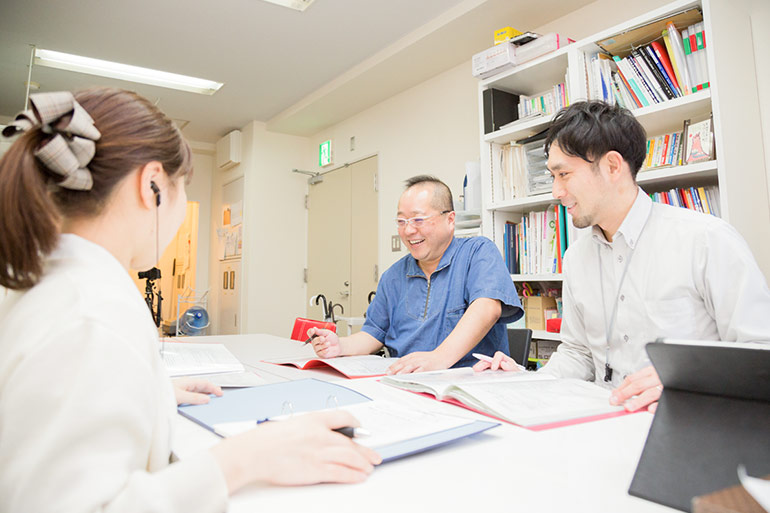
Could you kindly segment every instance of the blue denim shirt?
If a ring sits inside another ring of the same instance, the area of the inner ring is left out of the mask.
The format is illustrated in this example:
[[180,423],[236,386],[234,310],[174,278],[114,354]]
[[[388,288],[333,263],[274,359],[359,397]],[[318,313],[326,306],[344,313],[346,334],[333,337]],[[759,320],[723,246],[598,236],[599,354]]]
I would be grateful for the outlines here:
[[471,303],[478,298],[500,299],[503,313],[497,323],[471,351],[456,363],[454,367],[469,366],[477,361],[469,353],[476,352],[491,355],[498,350],[509,354],[506,324],[515,321],[524,314],[516,290],[497,247],[487,237],[454,239],[443,255],[429,282],[413,257],[407,254],[382,274],[374,299],[368,308],[363,330],[385,345],[393,356],[399,357],[417,351],[430,351],[439,346],[455,327]]

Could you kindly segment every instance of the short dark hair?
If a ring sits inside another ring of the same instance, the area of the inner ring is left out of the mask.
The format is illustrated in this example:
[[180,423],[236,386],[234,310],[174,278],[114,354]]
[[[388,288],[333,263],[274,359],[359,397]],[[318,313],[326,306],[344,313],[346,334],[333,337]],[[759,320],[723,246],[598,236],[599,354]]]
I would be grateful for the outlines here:
[[405,191],[417,185],[426,184],[430,183],[434,185],[433,207],[442,212],[454,210],[452,193],[448,186],[436,177],[429,175],[418,175],[405,180]]
[[565,154],[581,158],[589,163],[593,163],[609,151],[617,151],[629,165],[634,180],[646,157],[646,131],[630,111],[618,106],[612,106],[604,102],[594,100],[577,102],[558,112],[551,122],[545,144],[545,152],[547,157],[551,146],[555,141]]

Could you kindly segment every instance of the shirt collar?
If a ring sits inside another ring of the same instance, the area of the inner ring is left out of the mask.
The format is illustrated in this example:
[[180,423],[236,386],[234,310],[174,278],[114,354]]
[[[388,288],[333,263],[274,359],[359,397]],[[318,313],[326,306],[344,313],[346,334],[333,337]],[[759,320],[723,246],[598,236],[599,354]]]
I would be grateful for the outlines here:
[[[452,241],[443,254],[437,267],[434,273],[450,265],[453,257],[457,251],[457,247],[456,238],[453,237]],[[419,266],[418,262],[411,254],[407,256],[406,277],[425,277],[425,274]]]
[[[620,234],[628,246],[632,249],[634,249],[643,228],[650,214],[652,207],[652,200],[642,189],[638,187],[636,198],[631,208],[624,219],[615,235],[614,239]],[[609,244],[602,230],[597,224],[592,227],[592,237],[594,241],[598,243]]]

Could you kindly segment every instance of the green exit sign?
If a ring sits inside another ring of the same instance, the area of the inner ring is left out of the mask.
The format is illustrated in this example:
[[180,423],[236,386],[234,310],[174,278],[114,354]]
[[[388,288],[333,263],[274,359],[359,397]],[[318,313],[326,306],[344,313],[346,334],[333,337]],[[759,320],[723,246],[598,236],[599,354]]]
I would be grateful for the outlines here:
[[322,167],[332,164],[332,140],[327,140],[319,145],[319,166]]

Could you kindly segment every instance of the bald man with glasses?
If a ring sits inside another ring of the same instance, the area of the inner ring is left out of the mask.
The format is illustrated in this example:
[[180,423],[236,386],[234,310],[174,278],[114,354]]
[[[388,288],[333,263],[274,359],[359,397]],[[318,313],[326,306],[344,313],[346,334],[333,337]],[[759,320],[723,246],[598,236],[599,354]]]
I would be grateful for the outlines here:
[[454,237],[455,217],[451,192],[443,182],[432,176],[421,175],[406,180],[406,188],[399,201],[396,222],[400,237],[410,254],[405,256],[383,273],[375,296],[367,311],[366,321],[361,331],[347,337],[340,337],[328,330],[312,328],[308,331],[317,354],[324,358],[375,353],[385,346],[392,356],[401,358],[388,369],[391,374],[418,372],[474,365],[473,352],[491,355],[498,351],[508,353],[506,325],[520,318],[523,313],[515,288],[498,249],[489,239],[482,237],[459,239]]

